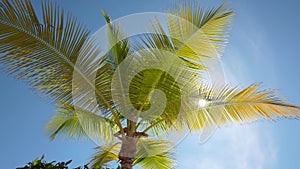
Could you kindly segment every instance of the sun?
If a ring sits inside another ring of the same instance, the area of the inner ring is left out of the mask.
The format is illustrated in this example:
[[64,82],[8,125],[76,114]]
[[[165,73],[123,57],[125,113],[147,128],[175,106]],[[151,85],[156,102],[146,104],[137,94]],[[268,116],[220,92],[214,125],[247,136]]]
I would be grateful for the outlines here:
[[198,105],[201,107],[205,107],[207,105],[207,101],[205,99],[201,99],[198,101]]

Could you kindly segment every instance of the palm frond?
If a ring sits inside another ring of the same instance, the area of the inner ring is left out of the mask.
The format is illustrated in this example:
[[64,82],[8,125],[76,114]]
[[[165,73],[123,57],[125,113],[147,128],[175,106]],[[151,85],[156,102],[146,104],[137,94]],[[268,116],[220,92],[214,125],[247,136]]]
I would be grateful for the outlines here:
[[108,145],[100,146],[99,146],[94,149],[96,149],[96,153],[95,154],[90,161],[89,166],[90,164],[91,168],[95,168],[107,165],[109,162],[118,160],[118,152],[120,151],[121,147],[120,143],[117,143]]
[[171,18],[168,23],[168,28],[171,37],[173,37],[181,42],[184,42],[184,44],[180,43],[178,44],[183,53],[186,52],[191,52],[190,48],[198,51],[192,51],[195,55],[191,59],[201,56],[210,57],[214,57],[215,51],[220,52],[220,51],[227,39],[228,35],[229,26],[233,15],[233,11],[224,4],[219,5],[221,6],[206,9],[202,8],[200,4],[196,2],[190,2],[181,4],[170,11],[175,15],[179,15],[181,19],[177,21]]
[[51,132],[51,139],[53,139],[59,134],[68,138],[90,138],[97,139],[100,141],[104,141],[108,142],[114,139],[114,135],[117,131],[116,127],[114,123],[108,119],[78,107],[76,107],[64,102],[59,106],[57,112],[56,110],[56,115],[54,115],[47,125],[47,129],[50,134]]
[[[143,44],[148,48],[155,48],[169,50],[179,56],[185,63],[188,66],[199,71],[205,69],[205,63],[207,58],[212,58],[217,59],[227,39],[229,26],[233,12],[224,5],[220,5],[218,8],[204,9],[197,3],[193,3],[189,3],[181,4],[170,10],[171,12],[166,24],[167,30],[164,29],[164,24],[156,20],[153,24],[153,28],[156,33],[154,34],[147,34],[141,37]],[[144,47],[137,45],[139,49]]]
[[[76,103],[78,106],[86,108],[91,111],[95,110],[99,106],[104,110],[109,109],[110,113],[114,116],[119,127],[122,128],[118,118],[114,110],[111,105],[110,94],[100,90],[106,91],[110,83],[103,83],[108,81],[107,73],[96,66],[104,60],[97,57],[100,53],[99,49],[95,46],[93,39],[88,39],[89,31],[81,25],[69,14],[65,16],[64,12],[50,2],[44,2],[42,6],[42,19],[39,19],[30,1],[15,0],[11,1],[5,0],[1,2],[0,21],[1,31],[0,41],[1,56],[0,61],[9,73],[13,74],[18,78],[25,80],[34,88],[57,101],[63,101],[69,103]],[[91,89],[101,103],[95,107],[95,104],[90,104],[91,94],[87,89]],[[97,71],[98,75],[96,87],[89,78],[93,71]],[[79,97],[75,101],[72,97],[73,92],[80,93],[81,97]],[[80,91],[76,90],[80,88],[78,84],[87,87]],[[79,83],[73,83],[75,74]],[[89,69],[85,70],[87,63],[95,63],[88,65]],[[79,60],[79,56],[85,56]]]
[[137,151],[134,162],[134,165],[137,165],[145,169],[166,169],[173,168],[175,165],[173,146],[170,142],[162,140],[156,140],[140,138],[137,144]]
[[108,27],[107,32],[108,40],[112,48],[111,48],[106,61],[110,63],[114,71],[118,65],[124,60],[128,53],[130,49],[130,47],[129,40],[123,38],[124,36],[122,32],[119,24],[113,24],[112,25],[111,20],[107,13],[103,10],[102,9],[102,13],[107,23]]
[[26,80],[29,84],[43,93],[56,99],[60,99],[70,103],[71,98],[72,82],[72,77],[75,63],[81,48],[88,37],[89,31],[81,25],[70,15],[65,16],[64,12],[50,3],[43,3],[42,10],[42,17],[41,22],[30,1],[13,0],[12,2],[5,0],[1,2],[0,21],[0,47],[1,51],[4,55],[0,58],[0,61],[9,73],[13,74],[18,78]]
[[[292,105],[288,103],[284,99],[280,98],[278,93],[273,90],[260,90],[259,84],[255,84],[243,89],[236,88],[232,88],[227,85],[220,87],[216,85],[207,85],[202,88],[199,92],[199,96],[195,103],[196,105],[200,98],[205,101],[205,105],[198,106],[198,110],[187,112],[183,111],[181,118],[184,120],[191,130],[199,130],[207,128],[211,125],[215,125],[219,127],[229,123],[244,123],[251,122],[262,119],[276,120],[280,118],[300,118],[300,111],[299,107]],[[193,108],[197,107],[197,106],[192,106]]]

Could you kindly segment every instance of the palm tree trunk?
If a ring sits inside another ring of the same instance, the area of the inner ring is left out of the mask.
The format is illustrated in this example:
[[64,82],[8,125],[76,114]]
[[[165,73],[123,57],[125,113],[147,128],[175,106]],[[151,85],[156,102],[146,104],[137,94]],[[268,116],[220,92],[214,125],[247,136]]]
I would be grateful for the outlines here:
[[[123,129],[126,134],[127,135],[122,138],[122,144],[121,149],[119,153],[119,158],[121,165],[121,169],[132,169],[135,156],[137,149],[137,145],[138,137],[136,134],[135,126],[135,122],[134,122],[129,119],[127,119],[127,127]],[[133,113],[132,115],[131,113],[131,119],[135,118],[134,117]]]
[[133,159],[129,158],[125,159],[125,157],[122,161],[121,159],[121,169],[132,169],[133,165]]
[[121,164],[121,168],[124,169],[132,169],[133,165],[133,163],[136,151],[136,146],[138,138],[132,137],[126,137],[122,140],[122,144],[121,149],[119,155],[119,159]]

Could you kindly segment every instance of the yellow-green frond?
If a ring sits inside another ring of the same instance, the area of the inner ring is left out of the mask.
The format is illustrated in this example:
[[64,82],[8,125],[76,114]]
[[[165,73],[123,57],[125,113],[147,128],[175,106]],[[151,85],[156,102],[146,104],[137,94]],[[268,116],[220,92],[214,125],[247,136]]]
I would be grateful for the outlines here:
[[118,160],[118,154],[121,148],[121,143],[114,143],[116,144],[111,144],[107,145],[99,146],[95,148],[96,150],[96,152],[90,161],[89,166],[90,164],[91,168],[95,168],[105,166],[107,165],[107,163]]
[[203,100],[204,104],[198,106],[198,110],[191,112],[187,112],[183,113],[182,117],[189,126],[191,130],[197,130],[205,128],[211,125],[222,126],[229,123],[244,123],[251,122],[262,119],[276,120],[280,118],[300,118],[300,111],[299,107],[290,104],[279,96],[274,90],[260,90],[258,84],[255,84],[243,89],[236,88],[238,87],[232,88],[227,85],[220,87],[212,85],[206,86],[199,91],[199,99]]
[[205,69],[206,58],[211,58],[218,59],[224,45],[228,36],[228,30],[233,12],[224,5],[220,5],[219,7],[210,9],[204,9],[197,3],[188,3],[184,4],[181,4],[170,10],[170,15],[167,20],[167,23],[162,23],[157,20],[153,21],[153,28],[156,33],[154,34],[147,34],[141,37],[143,44],[148,48],[155,48],[169,50],[175,53],[179,57],[184,60],[189,67],[197,70],[201,70]]
[[102,13],[107,23],[106,24],[108,25],[107,30],[107,34],[108,40],[112,48],[110,50],[108,54],[107,60],[111,65],[114,70],[115,70],[116,67],[124,60],[128,53],[130,48],[129,41],[128,39],[123,39],[123,34],[121,31],[120,25],[118,23],[116,24],[111,23],[111,20],[107,13],[103,10],[102,9]]
[[181,41],[190,43],[189,41],[193,42],[192,38],[201,40],[205,36],[207,39],[203,43],[207,43],[208,46],[211,42],[217,51],[223,46],[228,36],[228,30],[230,29],[230,25],[233,15],[233,11],[224,4],[222,4],[216,7],[204,9],[198,2],[190,2],[188,3],[182,3],[176,6],[170,10],[172,14],[180,16],[181,20],[177,21],[171,18],[170,19],[168,25],[169,31],[171,36]]
[[89,31],[77,22],[71,15],[67,15],[55,5],[51,3],[43,3],[42,8],[42,19],[39,18],[29,0],[15,0],[11,1],[5,0],[1,2],[0,21],[0,47],[2,55],[0,61],[6,69],[9,72],[17,77],[26,81],[33,87],[37,89],[43,93],[56,99],[61,99],[70,102],[72,85],[71,84],[74,66],[80,50],[89,35]]
[[144,138],[139,139],[139,140],[137,144],[137,152],[135,157],[134,164],[135,165],[142,167],[144,169],[167,169],[172,168],[176,165],[174,158],[174,151],[172,143],[167,141],[161,140],[155,140]]
[[[64,12],[51,2],[44,2],[42,5],[42,13],[40,19],[29,0],[15,0],[11,1],[5,0],[1,2],[0,19],[0,47],[2,55],[0,58],[0,62],[7,71],[17,77],[26,81],[34,88],[58,102],[63,101],[69,103],[80,103],[80,107],[88,108],[88,110],[94,110],[98,108],[109,110],[114,116],[121,129],[120,123],[111,105],[110,89],[110,74],[105,71],[108,67],[99,67],[98,62],[105,62],[97,57],[100,52],[95,46],[93,39],[89,39],[89,31],[79,23],[69,14],[65,15]],[[97,106],[91,104],[90,90],[86,90],[91,88],[99,102]],[[87,77],[96,72],[97,70],[96,85]],[[78,92],[81,97],[73,98],[74,91]],[[74,84],[74,78],[75,74],[78,80]],[[78,89],[82,89],[80,94]]]
[[93,113],[78,107],[75,107],[67,103],[63,102],[62,105],[58,106],[58,109],[56,113],[48,123],[47,128],[48,132],[51,133],[51,139],[54,139],[58,134],[66,137],[67,138],[89,138],[98,139],[101,141],[110,141],[114,139],[113,135],[117,130],[115,124],[109,120],[105,118]]
[[194,63],[205,62],[205,57],[212,58],[218,58],[220,53],[223,46],[228,36],[228,31],[231,19],[233,12],[229,8],[224,5],[220,5],[219,7],[215,8],[208,9],[204,9],[196,2],[189,2],[175,6],[175,8],[170,10],[172,14],[180,16],[180,19],[176,19],[173,17],[169,17],[168,24],[168,29],[170,36],[174,39],[174,45],[177,50],[177,54],[181,57],[191,60]]

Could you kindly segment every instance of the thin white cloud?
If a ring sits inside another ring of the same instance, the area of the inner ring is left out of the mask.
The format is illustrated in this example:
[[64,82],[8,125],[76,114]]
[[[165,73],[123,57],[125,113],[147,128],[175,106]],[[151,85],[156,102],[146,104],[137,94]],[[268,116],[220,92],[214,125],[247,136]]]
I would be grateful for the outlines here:
[[[277,88],[277,68],[274,60],[274,56],[276,56],[276,49],[272,47],[272,43],[269,39],[269,31],[264,28],[260,20],[255,17],[255,12],[249,10],[248,6],[239,6],[235,19],[230,39],[230,44],[225,48],[226,52],[222,58],[226,67],[229,68],[229,73],[234,75],[239,83],[242,82],[247,84],[255,82],[261,82],[266,83],[268,87],[273,88]],[[228,77],[228,71],[226,75]]]
[[179,146],[178,155],[178,168],[187,169],[193,168],[194,169],[265,169],[272,166],[277,160],[277,148],[272,139],[272,133],[266,129],[258,129],[267,126],[261,126],[258,124],[254,124],[250,125],[237,125],[217,130],[217,131],[206,144],[200,145],[198,135],[193,135],[189,137]]

